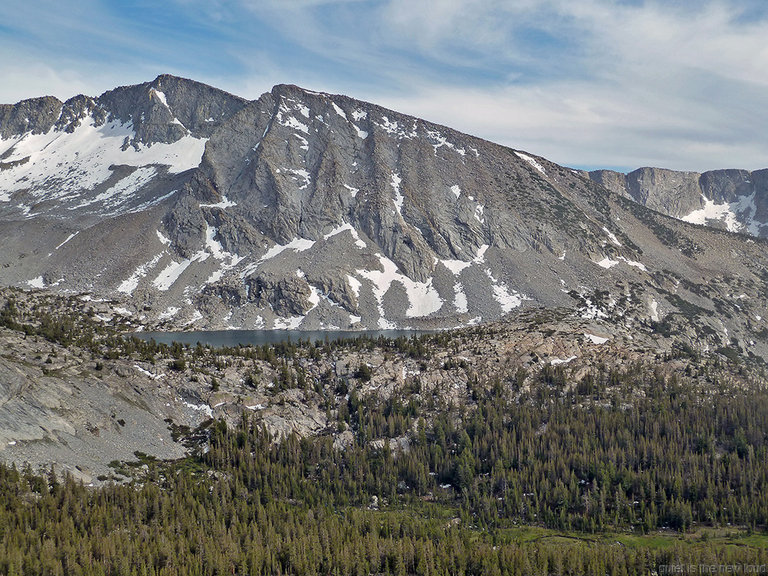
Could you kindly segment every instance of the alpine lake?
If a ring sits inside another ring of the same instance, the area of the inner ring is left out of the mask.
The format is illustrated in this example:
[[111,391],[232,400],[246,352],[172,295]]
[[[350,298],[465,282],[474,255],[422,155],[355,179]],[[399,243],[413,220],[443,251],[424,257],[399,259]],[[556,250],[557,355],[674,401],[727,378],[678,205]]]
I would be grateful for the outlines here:
[[160,344],[170,345],[175,342],[194,346],[199,343],[204,346],[218,347],[258,346],[291,342],[328,342],[341,340],[362,338],[377,339],[381,337],[389,339],[406,338],[436,333],[435,331],[419,330],[278,330],[230,330],[208,331],[179,331],[137,332],[129,335],[147,341],[153,340]]

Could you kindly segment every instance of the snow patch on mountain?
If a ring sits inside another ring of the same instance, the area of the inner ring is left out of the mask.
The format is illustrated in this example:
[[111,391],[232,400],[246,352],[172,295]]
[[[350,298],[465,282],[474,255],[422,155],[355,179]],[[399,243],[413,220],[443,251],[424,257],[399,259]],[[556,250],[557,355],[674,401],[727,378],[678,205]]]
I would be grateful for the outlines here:
[[39,276],[31,280],[27,281],[27,283],[30,287],[35,288],[41,289],[45,288],[45,282],[43,276]]
[[[8,201],[12,192],[27,189],[39,200],[59,199],[69,195],[76,195],[82,190],[91,190],[109,178],[115,165],[140,166],[164,165],[170,173],[179,173],[199,166],[208,139],[185,136],[173,143],[155,143],[150,146],[139,143],[129,146],[123,145],[134,136],[132,125],[115,121],[98,126],[91,116],[87,116],[72,133],[53,129],[44,134],[27,133],[15,140],[7,150],[4,160],[6,164],[17,163],[0,172],[0,188],[5,192],[0,199]],[[123,193],[147,180],[149,173],[145,171],[136,172],[123,185],[117,184],[104,198]]]
[[149,272],[156,266],[163,256],[165,254],[163,253],[157,255],[149,261],[144,264],[139,266],[129,278],[125,280],[117,287],[117,291],[126,294],[130,296],[138,286],[141,279],[147,276]]
[[171,240],[164,235],[158,230],[156,230],[156,233],[159,240],[163,245],[170,246],[171,242]]
[[332,106],[334,110],[339,116],[348,121],[346,114],[343,109],[341,109],[335,102],[331,102]]
[[583,319],[604,319],[609,317],[607,313],[596,304],[592,302],[591,298],[585,298],[585,305],[579,308],[578,311]]
[[645,265],[640,262],[631,260],[628,259],[623,257],[619,257],[620,260],[624,262],[629,266],[638,268],[644,272],[647,272],[647,269]]
[[104,207],[109,208],[118,206],[128,201],[137,192],[152,181],[157,174],[156,168],[152,167],[143,167],[137,169],[130,175],[120,180],[114,185],[105,191],[76,205],[68,207],[72,210],[96,204],[100,207]]
[[594,344],[600,345],[607,342],[611,339],[607,337],[602,337],[594,334],[588,333],[584,333],[585,338]]
[[345,184],[342,185],[349,191],[351,196],[354,198],[360,190],[357,188]]
[[418,137],[417,124],[415,120],[410,131],[407,131],[406,127],[401,126],[397,121],[391,120],[386,116],[381,116],[381,122],[373,121],[373,124],[377,126],[393,136],[395,136],[400,139],[412,139]]
[[398,123],[395,121],[390,121],[387,116],[382,116],[381,123],[374,123],[378,126],[383,129],[390,134],[397,134],[399,129]]
[[164,93],[156,89],[152,88],[151,90],[150,88],[150,100],[155,95],[166,108],[169,108],[166,97]]
[[466,294],[461,283],[457,282],[454,286],[454,306],[458,313],[468,313],[468,302]]
[[472,262],[477,264],[481,264],[485,262],[485,254],[489,247],[487,243],[480,246],[476,255]]
[[490,268],[485,268],[485,275],[491,280],[493,296],[496,301],[500,306],[503,313],[508,313],[514,309],[521,306],[523,301],[528,298],[514,290],[507,287],[506,285],[495,278]]
[[649,302],[650,316],[652,321],[659,321],[660,317],[658,303],[655,299],[651,299],[650,304]]
[[621,262],[623,262],[631,267],[635,267],[647,273],[647,267],[642,263],[638,261],[630,260],[622,256],[618,256],[616,260],[606,257],[599,261],[594,263],[603,268],[609,269],[617,265]]
[[69,235],[67,238],[54,248],[54,250],[58,250],[72,239],[79,234],[79,230]]
[[[286,127],[300,131],[306,134],[309,134],[309,128],[308,126],[291,115],[293,111],[286,103],[285,99],[283,99],[280,104],[276,117],[278,123]],[[301,114],[301,107],[294,109]]]
[[433,130],[427,131],[427,135],[434,149],[436,156],[438,148],[445,147],[450,149],[462,156],[465,156],[466,152],[465,148],[460,148],[448,141],[446,137],[442,135],[439,131]]
[[485,223],[484,214],[484,207],[481,203],[477,203],[473,216],[479,223],[483,224]]
[[433,286],[431,278],[424,282],[417,282],[409,278],[400,272],[395,263],[381,254],[376,254],[383,270],[357,270],[357,274],[372,282],[372,290],[377,301],[380,317],[384,318],[384,313],[382,303],[384,296],[390,288],[393,282],[399,282],[404,288],[408,296],[409,306],[405,313],[406,317],[420,317],[427,316],[440,310],[444,302],[440,297],[437,291]]
[[308,297],[308,301],[311,305],[310,311],[318,306],[321,300],[321,295],[319,289],[311,284],[307,283],[310,289],[310,296]]
[[722,221],[726,226],[729,231],[734,232],[739,231],[743,226],[738,222],[736,213],[732,211],[730,203],[717,204],[714,200],[710,200],[702,195],[701,199],[704,204],[703,208],[696,210],[681,218],[684,221],[695,224],[704,225],[710,220]]
[[394,190],[395,194],[394,203],[398,214],[402,216],[402,209],[404,201],[404,197],[401,193],[400,189],[400,185],[402,181],[401,177],[396,173],[392,173],[391,178],[390,184]]
[[601,228],[608,236],[611,242],[618,247],[621,247],[622,245],[618,240],[616,236],[605,227]]
[[119,213],[134,213],[142,211],[161,203],[177,193],[179,190],[175,190],[158,197],[151,199],[140,204],[129,208],[122,208],[106,215],[113,216]]
[[191,318],[184,323],[184,327],[189,326],[204,318],[204,316],[199,310],[195,309]]
[[302,238],[295,238],[287,244],[283,245],[275,245],[262,256],[261,260],[263,261],[271,259],[275,257],[284,251],[290,249],[299,252],[309,250],[315,243],[314,241]]
[[731,232],[748,232],[753,235],[758,236],[761,230],[767,223],[756,221],[755,217],[757,210],[755,199],[756,193],[752,191],[751,195],[742,196],[735,202],[718,204],[702,195],[701,199],[704,204],[702,208],[693,211],[680,219],[684,221],[695,224],[706,225],[711,221],[719,221],[725,224],[727,230]]
[[175,316],[180,310],[180,308],[174,306],[170,306],[163,312],[157,317],[161,320],[166,320],[171,318]]
[[439,261],[450,271],[457,276],[465,269],[473,264],[473,261],[467,262],[459,260],[449,259],[444,259]]
[[296,316],[294,317],[280,318],[276,318],[273,323],[273,329],[282,330],[293,330],[298,329],[300,325],[305,318],[305,316]]
[[604,257],[601,261],[595,263],[599,266],[606,269],[609,269],[619,264],[619,260],[612,260],[608,257]]
[[274,258],[286,250],[292,250],[298,252],[302,252],[311,249],[314,245],[316,241],[302,238],[294,238],[287,244],[283,245],[277,244],[271,248],[257,261],[246,266],[239,275],[242,279],[254,272],[263,262]]
[[299,191],[307,188],[311,180],[310,174],[307,170],[301,169],[284,169],[289,173],[294,174],[293,179],[297,181],[300,179],[303,179],[303,184],[299,187]]
[[173,261],[163,269],[157,277],[152,281],[155,288],[161,291],[167,291],[178,279],[191,263],[191,259],[185,259],[180,262]]
[[207,260],[211,254],[205,250],[201,250],[196,253],[190,258],[181,260],[180,262],[173,261],[164,268],[153,281],[153,286],[160,291],[167,291],[179,278],[190,265],[195,262],[201,262]]
[[349,231],[355,241],[355,245],[360,248],[363,249],[367,247],[367,245],[359,236],[358,232],[350,223],[345,223],[340,225],[334,229],[330,232],[324,235],[324,240],[327,240],[332,237],[342,233],[346,231]]
[[348,283],[356,298],[359,298],[360,294],[360,290],[363,284],[355,277],[347,274],[346,278]]
[[530,156],[518,151],[513,152],[521,159],[527,162],[531,166],[543,175],[546,175],[546,172],[544,168],[537,160]]
[[206,226],[206,234],[205,247],[217,261],[221,261],[219,269],[213,272],[206,282],[208,284],[218,281],[227,271],[237,266],[245,257],[229,252],[225,250],[220,242],[215,239],[218,234],[218,230],[213,226]]
[[300,150],[301,149],[308,152],[309,149],[309,144],[308,140],[299,134],[294,133],[293,136],[301,142]]

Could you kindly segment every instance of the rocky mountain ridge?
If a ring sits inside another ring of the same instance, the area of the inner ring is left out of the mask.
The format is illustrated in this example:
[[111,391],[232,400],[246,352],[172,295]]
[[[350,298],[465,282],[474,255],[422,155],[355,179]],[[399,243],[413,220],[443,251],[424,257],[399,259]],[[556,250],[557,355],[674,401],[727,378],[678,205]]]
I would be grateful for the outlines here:
[[663,322],[672,314],[685,314],[701,351],[731,345],[745,354],[768,355],[765,289],[768,260],[762,240],[683,223],[643,207],[627,192],[612,192],[581,173],[519,150],[514,150],[351,98],[281,85],[251,102],[189,80],[162,75],[150,83],[116,89],[94,99],[80,95],[64,103],[47,97],[0,109],[0,239],[5,249],[0,256],[3,284],[77,294],[113,301],[112,313],[128,318],[134,328],[443,328],[492,321],[520,308],[565,306],[591,318],[611,318],[620,323]]
[[753,171],[733,169],[707,171],[703,173],[674,171],[665,169],[648,167],[638,169],[627,174],[606,170],[588,172],[588,177],[610,190],[633,200],[656,211],[691,223],[705,225],[764,238],[768,236],[768,169]]

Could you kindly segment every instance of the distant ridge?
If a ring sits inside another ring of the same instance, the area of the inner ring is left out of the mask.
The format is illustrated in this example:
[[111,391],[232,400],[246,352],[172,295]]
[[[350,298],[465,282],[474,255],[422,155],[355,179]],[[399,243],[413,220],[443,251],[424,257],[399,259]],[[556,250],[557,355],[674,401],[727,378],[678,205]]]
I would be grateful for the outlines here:
[[696,224],[701,224],[760,237],[768,237],[768,169],[753,171],[731,169],[710,171],[702,173],[675,171],[657,168],[641,168],[626,174],[605,170],[589,171],[589,177],[612,191],[625,196],[658,212]]

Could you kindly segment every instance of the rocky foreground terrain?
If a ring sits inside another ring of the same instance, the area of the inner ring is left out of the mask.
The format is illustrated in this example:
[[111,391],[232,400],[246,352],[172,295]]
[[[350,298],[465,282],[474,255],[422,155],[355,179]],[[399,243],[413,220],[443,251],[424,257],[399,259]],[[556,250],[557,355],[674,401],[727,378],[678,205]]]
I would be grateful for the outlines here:
[[[3,327],[0,331],[0,456],[6,462],[65,470],[87,483],[120,477],[115,461],[133,461],[140,457],[175,458],[189,451],[184,436],[214,417],[235,424],[245,416],[263,424],[277,438],[293,432],[301,436],[333,435],[335,448],[342,449],[354,439],[347,427],[350,406],[359,401],[417,407],[427,423],[437,414],[471,412],[479,391],[500,385],[513,400],[551,383],[555,398],[578,386],[599,388],[605,402],[630,405],[643,388],[628,391],[615,374],[652,373],[663,382],[675,379],[695,381],[703,391],[709,386],[747,387],[762,381],[763,365],[726,346],[701,353],[692,348],[695,341],[682,329],[689,320],[677,315],[665,325],[646,321],[628,325],[570,309],[522,311],[496,323],[410,339],[370,340],[225,349],[154,346],[117,335],[128,324],[116,318],[107,327],[99,319],[107,305],[82,298],[63,298],[5,289],[0,300]],[[388,442],[394,450],[408,450],[410,430],[387,438],[370,438],[371,444]]]

